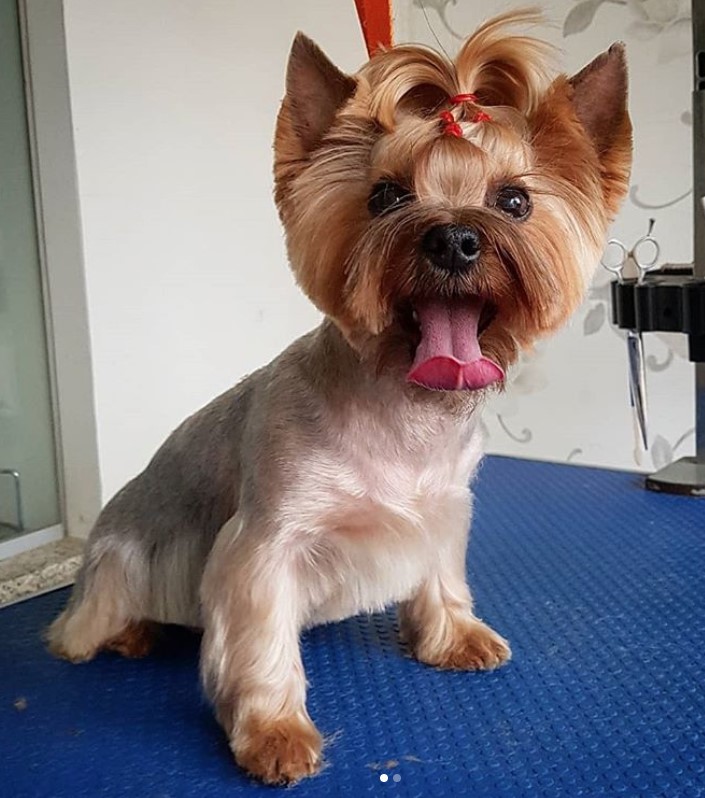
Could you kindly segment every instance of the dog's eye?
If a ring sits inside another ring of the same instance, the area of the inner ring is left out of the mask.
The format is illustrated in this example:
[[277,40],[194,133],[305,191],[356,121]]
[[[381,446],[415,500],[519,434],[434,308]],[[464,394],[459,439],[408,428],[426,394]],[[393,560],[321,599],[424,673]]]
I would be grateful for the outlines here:
[[368,201],[368,208],[373,217],[399,207],[409,202],[413,199],[413,195],[409,190],[398,184],[390,181],[379,181],[373,188]]
[[494,203],[496,208],[515,219],[523,219],[528,215],[531,209],[531,204],[530,199],[527,193],[524,189],[515,187],[506,187],[499,190],[495,197]]

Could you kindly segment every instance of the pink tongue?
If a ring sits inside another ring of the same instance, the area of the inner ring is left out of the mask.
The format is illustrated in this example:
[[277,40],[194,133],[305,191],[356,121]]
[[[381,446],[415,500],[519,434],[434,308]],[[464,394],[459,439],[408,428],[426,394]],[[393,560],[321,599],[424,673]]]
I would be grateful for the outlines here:
[[427,388],[437,390],[474,390],[483,388],[504,378],[504,373],[498,365],[482,355],[477,334],[479,319],[483,304],[479,298],[467,298],[460,300],[449,300],[439,299],[429,300],[415,307],[421,328],[421,337],[411,369],[407,376],[407,380]]

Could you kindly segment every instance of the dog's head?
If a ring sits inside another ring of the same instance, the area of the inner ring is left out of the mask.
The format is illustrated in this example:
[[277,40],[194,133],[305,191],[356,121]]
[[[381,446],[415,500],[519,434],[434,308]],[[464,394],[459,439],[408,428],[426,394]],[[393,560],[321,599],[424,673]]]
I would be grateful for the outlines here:
[[354,77],[341,73],[310,40],[299,33],[290,54],[285,97],[278,119],[275,146],[275,197],[285,229],[291,266],[303,290],[359,350],[375,352],[381,369],[392,362],[403,364],[410,380],[434,389],[479,388],[499,382],[520,349],[563,324],[582,299],[599,258],[607,228],[627,189],[631,160],[631,126],[626,108],[627,80],[623,46],[615,45],[572,78],[551,74],[552,48],[538,39],[512,34],[508,27],[538,20],[532,12],[506,14],[485,24],[463,44],[454,62],[429,49],[403,45],[375,55]]

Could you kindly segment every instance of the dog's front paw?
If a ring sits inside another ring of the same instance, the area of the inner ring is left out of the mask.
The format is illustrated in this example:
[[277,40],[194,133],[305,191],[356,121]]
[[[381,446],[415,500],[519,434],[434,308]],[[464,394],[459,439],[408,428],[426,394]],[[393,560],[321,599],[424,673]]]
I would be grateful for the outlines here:
[[508,642],[480,620],[470,620],[455,624],[452,636],[441,645],[434,648],[419,646],[415,652],[418,659],[427,664],[444,669],[463,670],[493,670],[506,663],[511,657],[511,651]]
[[322,737],[310,720],[295,716],[285,718],[273,719],[249,718],[242,725],[236,737],[231,744],[237,763],[250,774],[268,784],[277,785],[294,783],[318,772],[321,766]]

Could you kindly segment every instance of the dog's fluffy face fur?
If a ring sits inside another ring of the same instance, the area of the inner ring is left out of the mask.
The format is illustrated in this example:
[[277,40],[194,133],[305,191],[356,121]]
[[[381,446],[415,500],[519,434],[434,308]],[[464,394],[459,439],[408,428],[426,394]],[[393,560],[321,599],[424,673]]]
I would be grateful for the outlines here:
[[[514,361],[520,349],[562,325],[580,302],[597,263],[607,227],[627,189],[631,154],[631,129],[626,107],[626,71],[623,47],[616,45],[573,78],[551,76],[551,48],[538,40],[508,33],[509,25],[536,21],[534,15],[512,13],[489,22],[468,39],[453,62],[428,49],[404,45],[376,55],[352,78],[339,72],[312,42],[299,34],[290,53],[286,95],[279,116],[275,146],[276,199],[286,230],[290,261],[300,285],[320,310],[333,319],[356,349],[372,351],[382,368],[396,364],[409,368],[421,335],[415,310],[424,302],[474,301],[480,309],[478,334],[482,353],[504,369]],[[452,274],[435,267],[424,252],[423,238],[435,225],[466,225],[478,232],[480,255],[470,271]],[[449,111],[463,135],[447,135],[438,114]],[[449,98],[472,91],[478,101],[452,105]],[[473,121],[480,110],[492,119]]]

